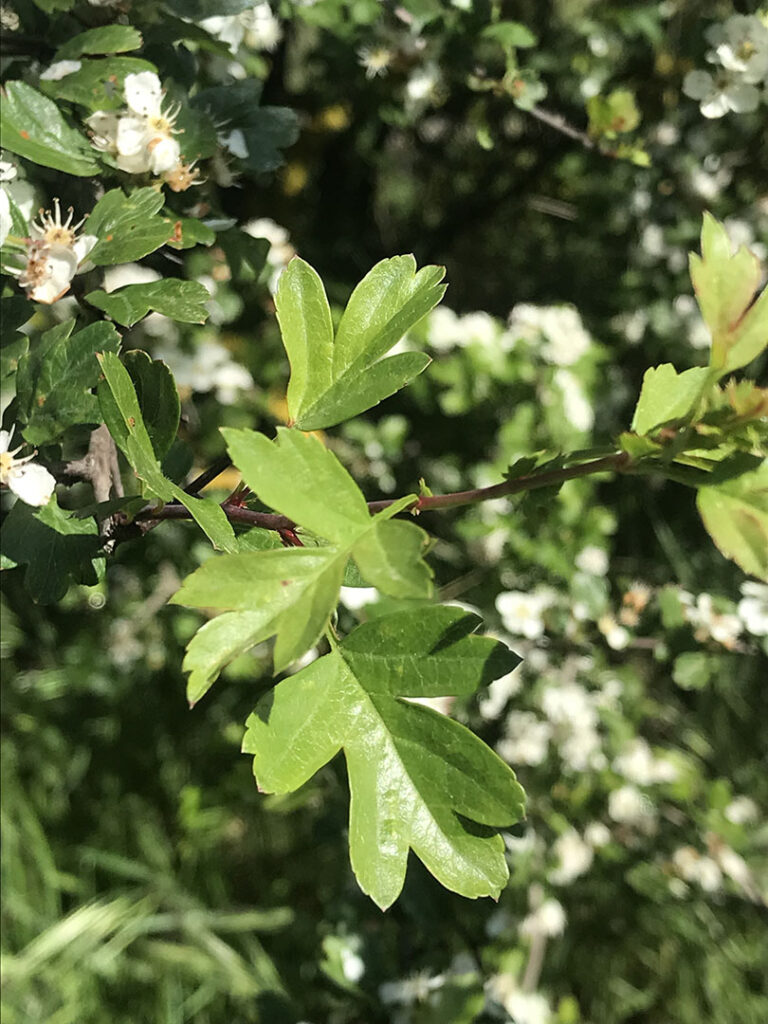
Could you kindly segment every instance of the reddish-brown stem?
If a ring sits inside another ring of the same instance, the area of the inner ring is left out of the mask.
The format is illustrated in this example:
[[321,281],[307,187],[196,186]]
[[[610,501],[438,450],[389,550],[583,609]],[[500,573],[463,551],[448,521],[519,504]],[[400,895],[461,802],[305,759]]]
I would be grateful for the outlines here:
[[[631,456],[622,452],[577,465],[520,476],[491,486],[441,495],[423,495],[415,500],[406,510],[418,512],[466,505],[559,484],[569,480],[602,472],[615,472],[626,471],[631,464]],[[283,515],[255,511],[225,501],[221,506],[230,521],[279,532],[283,537],[292,535],[296,525],[294,521]],[[136,519],[140,521],[157,521],[171,519],[191,519],[191,513],[182,505],[170,504],[158,509],[147,509],[138,514]],[[373,514],[392,505],[395,499],[368,502],[369,511]]]

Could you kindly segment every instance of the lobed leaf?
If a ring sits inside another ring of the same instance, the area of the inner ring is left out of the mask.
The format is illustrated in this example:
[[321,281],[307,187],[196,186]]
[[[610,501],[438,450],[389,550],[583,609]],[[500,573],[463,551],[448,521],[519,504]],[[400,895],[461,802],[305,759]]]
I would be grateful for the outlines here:
[[131,26],[114,24],[89,29],[71,38],[59,47],[55,54],[54,61],[66,59],[75,59],[84,54],[109,54],[127,52],[138,49],[142,46],[142,37],[140,32]]
[[631,430],[640,435],[647,434],[659,426],[676,421],[684,421],[692,411],[695,404],[702,394],[708,380],[712,375],[708,367],[693,367],[679,374],[671,364],[667,363],[645,370],[641,391],[633,417]]
[[524,815],[524,794],[510,768],[464,726],[425,707],[404,702],[401,697],[471,692],[513,668],[520,660],[495,640],[470,635],[479,620],[454,607],[429,607],[417,618],[410,612],[399,612],[360,626],[333,651],[275,687],[258,704],[248,721],[242,750],[254,756],[254,773],[261,791],[283,794],[297,789],[342,748],[345,754],[351,791],[349,840],[352,866],[361,887],[384,910],[401,892],[410,848],[443,885],[467,897],[497,896],[509,878],[502,839],[494,829],[513,824]]
[[397,391],[427,366],[430,358],[418,353],[405,353],[379,361],[441,298],[446,288],[441,283],[445,268],[428,266],[417,272],[414,257],[409,255],[392,257],[377,264],[354,289],[334,336],[328,303],[320,277],[308,264],[296,257],[281,275],[276,298],[277,315],[291,368],[287,397],[290,417],[301,429],[319,429],[356,415]]
[[119,189],[114,189],[106,193],[95,206],[88,220],[88,233],[97,236],[99,240],[89,254],[89,260],[96,265],[110,265],[138,260],[154,251],[171,239],[174,227],[169,219],[156,216],[164,203],[163,195],[151,186],[135,190],[128,197]]

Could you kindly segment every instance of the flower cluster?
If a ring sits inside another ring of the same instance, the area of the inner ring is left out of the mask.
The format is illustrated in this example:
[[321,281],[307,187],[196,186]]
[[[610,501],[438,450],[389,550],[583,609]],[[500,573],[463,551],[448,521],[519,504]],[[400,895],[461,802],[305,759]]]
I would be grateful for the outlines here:
[[92,133],[92,143],[95,148],[112,156],[118,168],[132,174],[151,173],[164,178],[175,191],[183,191],[197,181],[197,172],[192,164],[187,165],[182,162],[180,146],[175,136],[178,132],[174,126],[180,110],[179,106],[163,105],[163,92],[159,78],[153,71],[125,75],[124,98],[127,107],[120,111],[97,111],[85,120]]
[[721,118],[729,112],[746,113],[756,111],[762,99],[768,98],[768,28],[757,15],[734,15],[721,24],[710,26],[705,35],[712,48],[707,54],[706,60],[715,66],[715,74],[702,70],[692,70],[684,77],[683,90],[686,95],[699,101],[702,114],[708,118]]
[[252,50],[274,50],[282,37],[282,31],[279,19],[274,15],[269,4],[263,0],[252,7],[234,15],[209,17],[200,22],[200,26],[220,41],[226,43],[232,53],[236,54],[241,45]]
[[67,219],[62,221],[60,201],[54,198],[54,212],[40,210],[39,220],[30,223],[30,235],[26,243],[26,264],[22,267],[5,267],[6,272],[17,277],[20,285],[27,291],[28,297],[34,301],[46,304],[53,304],[66,293],[75,274],[89,269],[86,257],[98,240],[96,236],[77,233],[86,218],[73,225],[74,212],[69,207]]

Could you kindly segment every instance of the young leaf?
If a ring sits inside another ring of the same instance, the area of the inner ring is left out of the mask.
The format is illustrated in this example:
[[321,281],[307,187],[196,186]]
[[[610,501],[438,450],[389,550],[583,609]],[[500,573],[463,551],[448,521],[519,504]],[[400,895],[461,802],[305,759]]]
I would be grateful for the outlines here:
[[704,524],[716,545],[725,557],[732,559],[744,570],[768,582],[768,459],[759,468],[714,486],[704,486],[698,490],[697,505]]
[[297,789],[342,748],[346,756],[351,791],[349,841],[352,866],[361,887],[383,910],[392,904],[403,887],[409,848],[413,850],[442,885],[467,897],[497,896],[508,879],[503,840],[492,830],[518,822],[524,814],[524,794],[510,768],[464,726],[425,707],[404,702],[403,697],[466,695],[514,668],[519,659],[495,640],[469,635],[480,621],[457,608],[429,607],[416,618],[411,612],[396,613],[359,626],[337,649],[281,683],[258,703],[248,722],[242,750],[254,756],[254,773],[261,791],[283,794]]
[[73,335],[75,320],[70,319],[46,331],[32,349],[20,359],[17,377],[17,392],[19,404],[19,418],[25,423],[24,436],[31,444],[44,444],[56,439],[70,426],[83,423],[98,424],[101,420],[98,401],[90,391],[98,383],[99,367],[94,355],[99,351],[117,352],[122,340],[113,325],[103,322],[92,324]]
[[709,214],[705,212],[701,236],[702,256],[690,253],[690,274],[702,314],[712,334],[711,366],[723,375],[748,364],[768,346],[768,290],[764,289],[761,295],[752,302],[761,281],[761,270],[758,258],[743,246],[733,255],[726,229]]
[[124,326],[131,327],[152,310],[183,323],[204,323],[209,314],[204,304],[211,298],[205,287],[198,282],[169,278],[144,284],[127,285],[110,293],[99,290],[88,293],[85,298],[90,304],[104,311],[114,320]]
[[414,256],[397,256],[378,263],[355,288],[340,322],[334,339],[326,295],[320,278],[308,264],[296,257],[281,276],[276,297],[277,313],[291,370],[287,396],[290,417],[302,429],[317,429],[329,426],[375,405],[401,387],[424,369],[430,360],[416,353],[407,353],[379,362],[406,332],[438,303],[444,292],[444,268],[428,266],[417,272]]
[[5,567],[26,564],[25,585],[33,600],[40,603],[52,603],[61,599],[72,583],[94,584],[98,582],[98,573],[94,560],[101,545],[95,521],[91,518],[86,520],[74,518],[59,507],[54,496],[45,506],[34,508],[18,500],[7,516],[0,534],[0,549]]
[[103,416],[111,435],[150,495],[164,502],[177,501],[184,505],[215,547],[225,551],[236,551],[237,544],[234,532],[222,508],[212,499],[195,498],[185,493],[183,489],[164,476],[156,456],[143,416],[135,388],[128,371],[116,356],[108,352],[98,356],[105,379],[99,384],[98,395]]
[[640,435],[646,434],[658,427],[669,422],[683,420],[691,413],[694,404],[701,394],[711,372],[708,367],[695,367],[678,374],[672,364],[663,364],[657,367],[649,368],[644,374],[642,387],[631,425],[631,430]]
[[93,155],[94,151],[87,140],[82,135],[67,124],[55,102],[23,82],[13,81],[5,85],[6,94],[0,106],[0,131],[3,148],[19,155],[35,163],[78,176],[92,176],[98,173],[100,168]]
[[172,234],[173,226],[170,220],[155,215],[164,203],[163,195],[152,187],[140,188],[126,197],[120,189],[114,189],[106,193],[95,206],[88,220],[88,233],[98,236],[99,240],[89,254],[89,260],[96,265],[110,265],[138,260],[152,252],[167,242]]
[[399,597],[430,597],[431,573],[423,558],[427,535],[412,523],[390,519],[414,500],[409,495],[372,518],[360,489],[334,456],[315,438],[281,427],[276,443],[250,430],[223,429],[230,453],[247,484],[261,500],[330,543],[326,546],[254,551],[210,560],[188,578],[173,599],[175,603],[253,614],[246,616],[233,616],[220,626],[205,625],[190,643],[184,667],[193,673],[189,681],[188,698],[194,703],[212,684],[223,666],[234,656],[275,635],[274,671],[281,671],[312,647],[325,629],[336,606],[350,556],[354,557],[368,579],[388,595]]

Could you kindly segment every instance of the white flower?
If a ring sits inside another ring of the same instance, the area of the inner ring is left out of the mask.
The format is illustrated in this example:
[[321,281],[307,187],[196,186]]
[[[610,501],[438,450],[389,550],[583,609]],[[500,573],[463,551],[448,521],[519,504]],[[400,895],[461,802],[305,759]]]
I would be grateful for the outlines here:
[[608,645],[612,650],[622,650],[626,648],[630,642],[631,638],[630,634],[626,628],[618,623],[613,615],[604,615],[597,621],[598,628],[605,638]]
[[358,52],[359,64],[365,69],[366,77],[370,79],[386,74],[394,57],[394,53],[388,48],[384,46],[377,46],[373,47],[363,47]]
[[671,761],[661,758],[656,758],[653,754],[650,747],[642,737],[634,737],[623,749],[620,755],[614,759],[612,767],[618,773],[622,775],[631,782],[643,786],[674,781],[678,776],[677,768]]
[[208,33],[228,45],[232,53],[236,53],[245,36],[245,27],[239,15],[213,16],[202,20],[198,23]]
[[410,105],[417,106],[432,101],[437,94],[440,84],[440,73],[436,64],[430,62],[412,73],[409,77],[405,88],[406,98]]
[[154,118],[161,116],[161,106],[163,95],[161,83],[157,74],[150,70],[126,75],[124,82],[124,98],[129,110],[140,118]]
[[552,598],[548,591],[539,590],[528,593],[513,591],[503,592],[496,597],[495,605],[506,630],[513,635],[521,635],[533,640],[544,633],[543,613],[552,604]]
[[758,806],[753,799],[745,795],[741,795],[734,798],[726,807],[724,811],[724,815],[727,820],[735,824],[745,824],[753,822],[757,819],[759,812]]
[[179,350],[176,346],[168,347],[159,346],[155,348],[155,357],[165,361],[174,375],[178,386],[202,393],[214,391],[220,404],[232,404],[239,398],[239,392],[253,387],[252,375],[243,367],[234,361],[225,347],[211,340],[203,340],[191,355]]
[[484,312],[476,312],[463,315],[459,322],[466,343],[474,340],[487,347],[494,343],[498,334],[497,324],[493,317]]
[[406,979],[392,982],[386,982],[379,987],[379,997],[383,1003],[409,1005],[426,1000],[431,992],[442,987],[445,981],[444,975],[432,976],[425,972],[421,972]]
[[235,129],[227,133],[218,136],[218,140],[221,146],[227,150],[232,155],[240,159],[244,159],[248,157],[249,153],[243,132],[239,129]]
[[8,235],[12,227],[12,221],[9,198],[5,188],[0,188],[0,246],[4,245]]
[[7,182],[11,181],[17,177],[18,170],[15,164],[11,161],[0,159],[0,182]]
[[516,1024],[549,1024],[553,1019],[552,1010],[546,997],[539,993],[532,992],[512,991],[503,1002],[504,1007],[513,1019]]
[[594,412],[577,377],[568,370],[560,369],[555,372],[554,382],[561,392],[563,400],[563,410],[567,419],[576,430],[584,432],[591,430],[594,422]]
[[719,75],[715,78],[708,72],[701,70],[694,70],[687,73],[683,82],[683,92],[692,99],[699,100],[701,113],[709,119],[719,118],[731,111],[738,113],[747,113],[756,110],[760,102],[760,93],[754,85],[743,82],[734,81],[728,74]]
[[584,327],[576,309],[570,306],[560,306],[542,307],[524,303],[514,306],[509,315],[509,329],[519,337],[531,341],[543,338],[544,343],[541,349],[541,355],[546,361],[559,366],[573,365],[591,347],[591,339]]
[[267,2],[262,2],[255,5],[252,9],[242,12],[239,16],[243,24],[245,32],[244,42],[250,49],[273,51],[282,38],[282,31],[279,19],[275,16]]
[[517,765],[521,764],[536,765],[540,764],[545,760],[552,731],[550,724],[539,720],[534,713],[514,711],[508,715],[505,725],[505,735],[496,746],[497,753],[508,763]]
[[737,609],[738,614],[748,632],[754,636],[768,636],[768,586],[748,581],[742,584],[741,591],[744,596],[739,603]]
[[555,899],[551,898],[546,900],[535,910],[530,913],[521,923],[519,929],[521,935],[528,938],[533,938],[537,936],[554,937],[563,933],[566,922],[566,914],[561,904]]
[[79,70],[82,66],[81,62],[77,60],[64,60],[53,63],[40,75],[40,80],[57,81]]
[[728,18],[722,26],[716,25],[710,27],[706,34],[708,39],[715,46],[714,59],[728,71],[737,74],[743,82],[751,84],[763,84],[768,78],[768,28],[757,15],[735,15]]
[[430,346],[437,351],[449,351],[454,348],[464,346],[467,340],[461,325],[461,320],[453,310],[446,306],[440,305],[429,314],[427,339]]
[[555,885],[568,885],[578,877],[588,871],[593,861],[593,848],[579,834],[575,829],[570,829],[557,838],[553,846],[553,851],[559,862],[557,867],[549,873],[549,881]]
[[30,238],[26,250],[26,265],[22,268],[5,268],[11,273],[18,277],[19,284],[26,289],[29,297],[34,301],[51,304],[61,298],[69,289],[71,281],[75,274],[89,268],[85,258],[98,240],[95,235],[77,235],[77,231],[86,219],[72,226],[73,212],[70,207],[68,218],[62,223],[59,199],[54,198],[54,214],[49,211],[40,211],[40,219],[30,224]]
[[637,826],[647,830],[655,820],[655,812],[649,799],[634,786],[626,785],[611,792],[609,796],[608,807],[609,816],[616,822]]
[[575,564],[578,569],[590,575],[601,576],[606,575],[609,565],[609,561],[608,556],[604,549],[594,545],[590,545],[581,550],[575,559]]
[[744,858],[727,845],[723,845],[716,850],[716,860],[723,872],[743,889],[749,892],[753,890],[752,874]]
[[673,855],[672,862],[679,875],[688,882],[694,882],[700,885],[703,890],[710,892],[715,891],[721,887],[722,881],[722,874],[719,866],[714,860],[707,856],[702,855],[691,846],[678,848]]
[[585,827],[584,834],[584,840],[594,849],[607,845],[611,839],[611,832],[603,822],[596,821],[590,823]]
[[54,478],[47,469],[32,462],[36,453],[18,459],[15,457],[24,445],[11,450],[10,446],[14,430],[9,431],[0,430],[0,484],[6,486],[24,502],[29,505],[39,507],[47,504],[53,493],[56,483]]
[[702,642],[710,638],[721,644],[728,649],[732,648],[743,629],[742,621],[738,615],[729,613],[717,613],[714,609],[712,596],[706,592],[697,597],[695,606],[689,608],[686,613],[689,621],[694,625],[696,639]]

